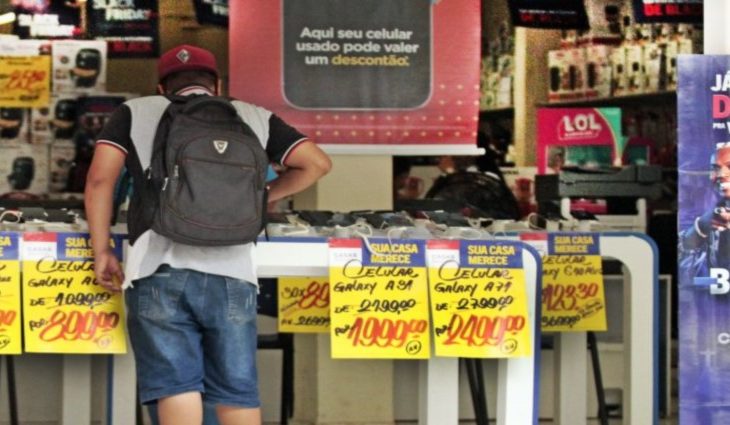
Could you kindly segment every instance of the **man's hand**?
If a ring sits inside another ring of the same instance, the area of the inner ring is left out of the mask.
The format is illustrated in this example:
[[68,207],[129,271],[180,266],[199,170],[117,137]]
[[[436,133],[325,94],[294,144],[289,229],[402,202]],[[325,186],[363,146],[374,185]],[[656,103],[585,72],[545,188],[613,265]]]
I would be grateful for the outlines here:
[[718,206],[714,208],[713,213],[711,219],[711,224],[713,229],[720,230],[727,230],[730,226],[730,208],[723,206]]
[[96,254],[94,268],[97,282],[106,289],[112,292],[121,292],[121,287],[124,280],[124,274],[117,258],[111,250],[105,250]]

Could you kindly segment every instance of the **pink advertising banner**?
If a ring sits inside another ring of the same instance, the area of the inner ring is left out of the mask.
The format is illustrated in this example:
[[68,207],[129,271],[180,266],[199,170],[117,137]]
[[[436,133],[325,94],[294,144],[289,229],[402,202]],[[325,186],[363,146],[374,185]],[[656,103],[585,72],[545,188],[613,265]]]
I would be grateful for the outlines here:
[[397,147],[475,146],[478,118],[481,29],[479,0],[279,0],[241,0],[230,4],[230,53],[230,92],[233,97],[267,108],[322,145],[367,146],[386,153],[397,153]]
[[621,108],[542,108],[538,110],[537,170],[539,174],[547,174],[556,173],[565,166],[592,168],[610,167],[614,165],[622,164],[624,152],[624,139],[621,133]]

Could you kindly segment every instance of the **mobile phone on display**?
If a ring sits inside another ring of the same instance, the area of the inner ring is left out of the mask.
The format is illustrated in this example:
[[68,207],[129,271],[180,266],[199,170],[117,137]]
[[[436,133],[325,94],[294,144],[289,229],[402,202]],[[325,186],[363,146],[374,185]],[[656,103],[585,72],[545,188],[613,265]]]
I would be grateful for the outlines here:
[[283,91],[286,99],[293,107],[305,109],[410,109],[419,107],[427,102],[431,94],[432,65],[431,0],[282,0],[283,26]]

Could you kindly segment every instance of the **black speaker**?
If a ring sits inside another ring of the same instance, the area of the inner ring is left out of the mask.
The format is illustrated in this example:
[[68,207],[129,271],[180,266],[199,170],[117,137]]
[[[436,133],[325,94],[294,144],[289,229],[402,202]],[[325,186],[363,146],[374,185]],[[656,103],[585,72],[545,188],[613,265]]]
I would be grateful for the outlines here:
[[77,87],[84,87],[86,88],[94,86],[101,70],[102,60],[101,53],[98,49],[85,48],[79,50],[76,55],[75,63],[75,67],[72,71],[72,75],[75,80]]
[[8,181],[13,190],[25,190],[29,188],[34,177],[34,169],[35,167],[33,158],[29,157],[18,157],[14,159],[12,166],[12,172],[8,177]]
[[0,108],[0,138],[9,139],[14,139],[18,137],[22,126],[23,114],[23,109],[19,108]]

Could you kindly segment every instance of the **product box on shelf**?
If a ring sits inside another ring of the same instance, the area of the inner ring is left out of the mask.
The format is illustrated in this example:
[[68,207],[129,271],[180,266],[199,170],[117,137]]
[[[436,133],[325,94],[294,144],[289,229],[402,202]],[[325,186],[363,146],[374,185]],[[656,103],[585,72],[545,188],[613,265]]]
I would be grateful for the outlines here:
[[575,48],[573,49],[554,50],[548,52],[549,84],[549,89],[548,98],[550,102],[582,99],[585,94],[586,81],[585,72],[585,48]]
[[645,89],[644,55],[643,48],[640,44],[629,44],[624,46],[626,53],[626,65],[627,81],[626,94],[634,94],[643,93]]
[[494,62],[492,56],[482,57],[480,76],[480,110],[490,109],[496,107],[496,87],[497,81],[495,78],[495,68],[493,64]]
[[622,39],[622,12],[623,0],[593,0],[585,2],[586,11],[591,29],[581,36],[581,42],[586,43],[619,45]]
[[643,52],[644,74],[645,78],[644,83],[644,91],[650,93],[664,90],[666,79],[666,67],[664,66],[664,49],[657,42],[648,42],[643,47]]
[[0,107],[0,145],[23,143],[29,143],[29,128],[28,124],[29,120],[30,110],[25,108],[10,108]]
[[35,144],[50,144],[52,140],[51,119],[50,111],[48,107],[41,108],[34,108],[30,110],[30,143]]
[[499,56],[498,65],[498,84],[496,90],[496,107],[510,107],[513,103],[513,86],[514,64],[514,57],[511,55],[504,54]]
[[0,38],[0,56],[30,56],[47,55],[51,53],[51,44],[50,40],[23,40]]
[[48,191],[49,166],[48,161],[49,149],[48,145],[35,145],[23,143],[8,145],[0,144],[0,196],[4,194],[22,192],[34,194],[42,194]]
[[65,191],[68,186],[70,172],[76,153],[76,147],[74,142],[69,139],[55,139],[50,147],[49,188],[50,193],[56,193]]
[[664,50],[666,73],[666,90],[676,90],[678,81],[677,68],[677,57],[679,53],[679,44],[677,40],[670,40],[666,42]]
[[499,78],[497,74],[492,73],[485,76],[483,80],[481,93],[480,100],[480,109],[484,110],[496,108],[496,98],[497,92],[496,87],[498,84]]
[[600,45],[590,45],[585,47],[586,55],[586,83],[585,98],[606,98],[611,96],[612,80],[612,68],[611,59],[614,49],[612,46]]
[[60,93],[85,93],[105,90],[106,84],[107,54],[107,41],[71,40],[59,40],[53,42],[52,48],[53,62],[53,93]]
[[611,91],[613,96],[620,96],[626,94],[628,85],[628,77],[626,59],[626,50],[624,46],[619,46],[612,51],[610,59],[612,69],[611,76]]
[[59,93],[52,96],[51,103],[49,110],[49,126],[52,133],[52,139],[56,140],[63,139],[72,139],[77,127],[77,119],[78,95],[71,93]]

